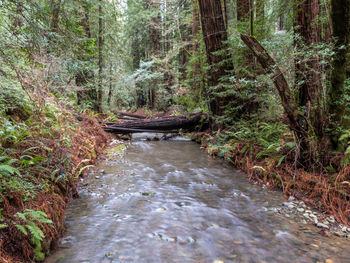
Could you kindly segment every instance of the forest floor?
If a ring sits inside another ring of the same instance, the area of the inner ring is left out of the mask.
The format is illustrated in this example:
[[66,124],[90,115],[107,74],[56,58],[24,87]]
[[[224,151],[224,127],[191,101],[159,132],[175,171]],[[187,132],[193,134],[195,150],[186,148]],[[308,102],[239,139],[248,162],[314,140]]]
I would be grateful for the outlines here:
[[2,154],[0,162],[0,220],[0,262],[30,262],[43,260],[48,253],[57,246],[58,241],[65,231],[65,210],[69,201],[74,197],[78,197],[77,186],[80,177],[95,164],[98,157],[107,146],[110,138],[103,130],[94,118],[68,110],[62,107],[52,99],[45,108],[31,114],[23,119],[17,114],[11,117],[15,126],[11,136],[2,136],[0,142],[7,152]]
[[193,133],[189,136],[197,142],[211,155],[216,157],[223,158],[231,163],[236,167],[246,172],[250,182],[259,184],[265,188],[269,188],[282,190],[285,197],[289,201],[284,203],[285,211],[279,211],[287,214],[294,213],[298,213],[307,221],[317,225],[320,229],[320,234],[328,236],[332,233],[339,236],[346,237],[350,237],[350,204],[349,200],[350,194],[350,165],[347,165],[338,172],[328,173],[312,172],[308,172],[302,169],[295,168],[295,162],[292,155],[288,156],[290,149],[286,147],[280,151],[285,153],[285,159],[280,156],[274,156],[273,152],[262,148],[258,142],[231,140],[224,136],[220,141],[221,134],[225,134],[225,129],[213,135],[208,132]]

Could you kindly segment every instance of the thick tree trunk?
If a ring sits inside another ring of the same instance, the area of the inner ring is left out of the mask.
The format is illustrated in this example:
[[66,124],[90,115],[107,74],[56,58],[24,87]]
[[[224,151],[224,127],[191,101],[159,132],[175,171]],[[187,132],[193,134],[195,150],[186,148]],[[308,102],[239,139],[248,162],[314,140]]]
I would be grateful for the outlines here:
[[[350,125],[349,121],[344,119],[345,113],[349,113],[349,109],[346,108],[342,102],[345,91],[345,81],[350,78],[350,5],[350,0],[331,0],[331,13],[333,34],[336,39],[336,46],[337,48],[332,65],[331,84],[328,98],[329,110],[332,121],[332,127],[336,130],[337,127],[341,126],[346,129],[349,129]],[[334,148],[338,148],[340,146],[338,140],[339,134],[335,131],[332,140]]]
[[[228,47],[223,41],[227,41],[227,33],[225,25],[226,18],[226,14],[222,12],[222,8],[221,1],[213,0],[199,0],[200,11],[204,41],[206,46],[207,61],[210,66],[209,77],[209,86],[213,87],[218,85],[221,77],[227,74],[226,72],[233,69],[233,65],[227,62],[223,63],[224,60],[229,59],[227,54],[225,51],[225,55],[219,55],[213,53],[224,50]],[[227,102],[227,98],[221,98],[213,94],[210,104],[210,110],[215,115],[222,115]]]
[[[305,114],[310,120],[314,129],[313,131],[319,139],[325,137],[325,131],[327,127],[327,124],[325,104],[323,100],[323,89],[321,79],[321,70],[318,57],[315,53],[311,58],[306,58],[302,56],[296,58],[295,69],[296,67],[296,83],[300,85],[297,87],[299,95],[299,105],[305,108]],[[310,46],[319,43],[321,40],[321,29],[319,21],[320,9],[320,0],[303,0],[297,7],[296,12],[295,33],[299,35],[300,39],[296,41],[296,46],[300,51],[303,46]]]
[[107,131],[117,133],[122,133],[145,132],[147,131],[152,132],[167,132],[171,131],[171,132],[175,131],[179,129],[189,129],[194,127],[199,124],[203,116],[203,113],[197,113],[190,116],[186,116],[182,115],[180,116],[162,117],[149,119],[130,121],[119,123],[107,123],[109,124],[103,128]]

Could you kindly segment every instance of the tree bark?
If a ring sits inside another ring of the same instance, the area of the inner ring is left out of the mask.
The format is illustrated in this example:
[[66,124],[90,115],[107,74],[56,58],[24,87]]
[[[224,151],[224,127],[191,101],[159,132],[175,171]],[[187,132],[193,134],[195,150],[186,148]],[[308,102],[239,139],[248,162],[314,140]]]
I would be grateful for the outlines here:
[[[346,109],[342,101],[345,91],[345,81],[350,78],[350,5],[350,0],[331,0],[331,12],[333,35],[336,39],[336,46],[337,50],[332,63],[331,84],[328,96],[328,104],[332,122],[332,126],[334,130],[339,126],[349,130],[350,123],[344,119],[345,113],[349,113],[349,109]],[[338,141],[339,134],[336,130],[332,139],[334,148],[337,149],[340,145]]]
[[265,22],[265,0],[256,0],[256,22],[258,26],[258,29],[260,37],[262,37],[264,36]]
[[237,0],[237,21],[247,21],[250,16],[250,0]]
[[[209,86],[214,87],[218,85],[222,76],[226,75],[227,71],[233,70],[233,66],[232,62],[224,63],[222,62],[228,58],[227,52],[223,55],[213,54],[216,52],[225,50],[228,46],[223,42],[227,41],[227,33],[225,25],[226,15],[223,13],[222,8],[221,1],[213,0],[199,0],[200,13],[201,17],[203,36],[206,48],[207,61],[210,66],[209,77]],[[209,105],[211,112],[215,115],[222,115],[227,102],[227,98],[221,98],[213,94],[213,95]]]
[[[314,128],[314,132],[318,138],[324,137],[327,124],[325,104],[323,101],[323,89],[321,79],[321,70],[318,57],[316,54],[311,57],[305,57],[302,55],[296,58],[295,66],[296,70],[296,79],[299,96],[299,105],[305,108],[305,114],[310,120]],[[295,33],[299,35],[300,39],[295,41],[297,49],[302,50],[303,45],[308,47],[318,43],[321,41],[321,29],[319,21],[320,9],[320,0],[304,0],[298,5],[296,10]]]
[[199,124],[203,116],[203,113],[197,113],[190,116],[180,115],[182,116],[175,116],[147,119],[131,121],[128,121],[120,123],[107,123],[109,124],[103,128],[107,131],[118,133],[126,133],[152,131],[152,132],[159,131],[172,131],[180,129],[187,129],[192,128]]
[[113,73],[112,68],[112,64],[110,64],[109,69],[109,87],[108,98],[107,103],[110,107],[111,105],[111,101],[113,90],[112,75]]

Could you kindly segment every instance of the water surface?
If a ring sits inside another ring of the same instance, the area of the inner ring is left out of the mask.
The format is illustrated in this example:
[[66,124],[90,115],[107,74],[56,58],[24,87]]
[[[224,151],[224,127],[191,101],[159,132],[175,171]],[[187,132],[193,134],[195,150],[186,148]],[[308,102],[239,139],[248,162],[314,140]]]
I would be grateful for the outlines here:
[[66,218],[68,226],[68,230],[58,250],[46,260],[47,263],[104,262],[209,262],[323,262],[327,259],[331,259],[335,262],[350,262],[349,241],[335,237],[327,238],[316,233],[320,230],[312,226],[306,226],[289,219],[275,212],[275,208],[280,206],[284,200],[280,192],[269,191],[248,183],[247,178],[243,173],[237,171],[224,161],[212,159],[193,142],[177,139],[170,141],[153,141],[133,140],[122,159],[111,158],[100,165],[98,169],[104,169],[106,174],[96,174],[89,177],[80,191],[80,198],[73,201],[68,210]]

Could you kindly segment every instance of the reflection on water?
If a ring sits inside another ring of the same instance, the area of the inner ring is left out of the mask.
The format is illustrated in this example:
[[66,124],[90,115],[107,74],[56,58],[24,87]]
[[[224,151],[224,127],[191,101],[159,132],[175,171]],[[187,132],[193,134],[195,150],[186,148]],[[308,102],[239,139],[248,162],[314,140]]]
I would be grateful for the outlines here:
[[211,263],[215,261],[230,262],[323,262],[327,259],[331,259],[335,262],[350,262],[350,254],[347,240],[334,237],[329,238],[323,237],[311,226],[308,231],[302,231],[304,226],[288,220],[283,216],[272,212],[273,208],[279,206],[284,200],[279,192],[265,191],[259,187],[249,184],[245,175],[237,171],[222,161],[212,159],[200,150],[197,144],[181,140],[148,142],[140,140],[131,143],[123,160],[108,160],[98,168],[105,170],[105,174],[87,179],[88,185],[81,189],[80,199],[74,200],[67,212],[68,231],[57,251],[47,259],[46,263],[105,262],[205,262]]

